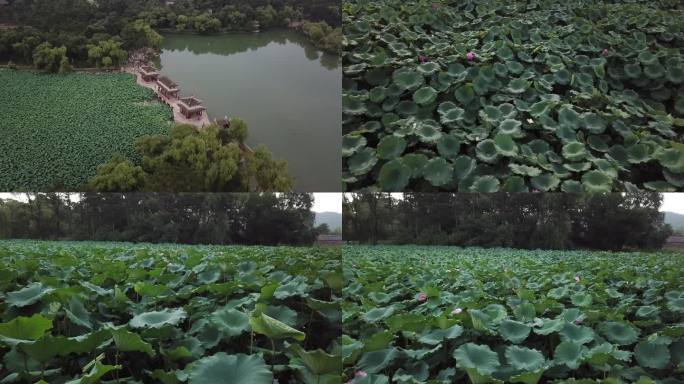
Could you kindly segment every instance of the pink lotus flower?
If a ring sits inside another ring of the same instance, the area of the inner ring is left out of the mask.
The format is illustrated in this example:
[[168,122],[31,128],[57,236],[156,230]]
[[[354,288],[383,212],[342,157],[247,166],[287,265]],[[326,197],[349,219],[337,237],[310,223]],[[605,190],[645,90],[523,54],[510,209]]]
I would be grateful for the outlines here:
[[419,54],[418,59],[421,64],[426,62],[427,58],[425,56],[421,55],[420,56]]
[[468,61],[473,61],[475,58],[475,53],[471,51],[467,53],[466,57]]
[[451,312],[452,315],[457,315],[461,313],[462,313],[462,309],[458,307],[455,307]]
[[368,375],[365,371],[361,370],[356,370],[354,374],[355,377],[367,377]]
[[576,283],[579,283],[581,279],[580,278],[579,276],[575,276],[574,279]]
[[582,320],[581,319],[577,319],[573,322],[577,325],[578,325],[582,323]]
[[420,302],[425,302],[427,299],[427,295],[424,293],[422,292],[418,294],[417,299]]
[[608,56],[609,52],[608,49],[603,49],[602,54],[604,56]]

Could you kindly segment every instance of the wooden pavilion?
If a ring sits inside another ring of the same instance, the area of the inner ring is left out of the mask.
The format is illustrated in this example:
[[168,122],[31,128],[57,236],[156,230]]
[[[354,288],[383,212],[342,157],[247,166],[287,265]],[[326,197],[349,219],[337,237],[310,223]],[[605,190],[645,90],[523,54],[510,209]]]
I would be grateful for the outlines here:
[[182,114],[188,119],[196,117],[201,117],[205,108],[202,104],[202,101],[193,96],[181,98],[178,103]]
[[178,85],[166,76],[159,76],[156,82],[157,86],[157,91],[166,97],[171,98],[177,98],[179,92]]
[[139,72],[143,80],[143,81],[148,82],[155,81],[159,78],[159,73],[154,67],[147,65],[140,67]]

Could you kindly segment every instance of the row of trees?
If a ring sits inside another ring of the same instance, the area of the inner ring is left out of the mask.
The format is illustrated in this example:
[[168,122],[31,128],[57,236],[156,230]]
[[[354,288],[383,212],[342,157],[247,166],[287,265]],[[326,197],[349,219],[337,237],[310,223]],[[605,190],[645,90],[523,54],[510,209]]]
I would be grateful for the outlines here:
[[141,166],[120,156],[116,156],[108,162],[98,167],[97,175],[89,181],[88,190],[102,192],[159,191],[181,191],[185,192],[202,191],[292,191],[293,180],[288,174],[286,161],[273,159],[271,152],[264,145],[259,145],[251,153],[245,150],[244,143],[247,138],[248,130],[246,123],[242,119],[232,118],[229,128],[221,128],[215,125],[198,130],[193,125],[177,125],[169,135],[158,135],[141,137],[134,146],[142,158]]
[[88,240],[183,243],[188,244],[311,244],[319,232],[314,226],[314,214],[310,211],[314,200],[313,194],[292,193],[288,194],[255,193],[245,194],[179,194],[135,193],[124,194],[92,193],[70,194],[63,193],[17,194],[14,199],[0,200],[0,239],[22,238],[59,240]]
[[658,211],[663,197],[656,193],[598,194],[587,195],[567,194],[510,194],[506,193],[488,194],[405,194],[400,199],[384,193],[371,194],[348,194],[343,200],[344,230],[345,240],[365,243],[426,244],[495,247],[507,247],[527,249],[560,249],[583,248],[611,250],[630,248],[660,248],[672,231],[670,226],[664,223],[664,215]]

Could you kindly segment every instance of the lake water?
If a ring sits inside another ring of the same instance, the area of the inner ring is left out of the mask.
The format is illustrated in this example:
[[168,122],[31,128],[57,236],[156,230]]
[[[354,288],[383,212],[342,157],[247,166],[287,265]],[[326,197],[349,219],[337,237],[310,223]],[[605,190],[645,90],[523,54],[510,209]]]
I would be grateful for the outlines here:
[[295,191],[339,191],[341,187],[341,68],[338,56],[323,53],[314,47],[299,33],[288,30],[272,30],[259,33],[244,33],[213,36],[183,35],[165,35],[159,62],[161,73],[168,76],[178,84],[183,96],[195,95],[202,100],[211,119],[219,119],[225,116],[243,118],[249,126],[249,146],[264,144],[276,157],[287,160],[290,173],[295,179]]

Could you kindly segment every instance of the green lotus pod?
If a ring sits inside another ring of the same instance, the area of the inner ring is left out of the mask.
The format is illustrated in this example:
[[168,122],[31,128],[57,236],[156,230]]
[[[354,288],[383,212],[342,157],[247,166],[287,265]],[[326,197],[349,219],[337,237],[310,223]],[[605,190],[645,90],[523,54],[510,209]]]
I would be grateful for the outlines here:
[[419,89],[413,94],[413,101],[419,105],[424,106],[433,103],[436,99],[438,94],[436,90],[431,87],[427,86]]
[[525,340],[529,335],[531,327],[523,323],[517,321],[505,319],[501,324],[499,329],[499,333],[501,334],[502,338],[514,344],[518,344]]
[[601,323],[598,327],[598,330],[609,340],[614,343],[620,345],[630,345],[637,341],[639,331],[628,324],[620,322],[610,321]]
[[367,173],[374,167],[378,160],[373,149],[369,148],[363,148],[356,153],[347,160],[348,167],[350,172],[354,175],[363,175]]
[[412,90],[416,89],[421,86],[424,82],[424,78],[422,74],[417,71],[412,70],[405,68],[400,68],[394,72],[392,76],[394,84],[398,86],[401,90]]
[[587,157],[588,153],[584,144],[576,141],[568,143],[563,146],[562,151],[563,157],[571,161],[579,161]]
[[487,139],[478,143],[476,147],[476,154],[477,158],[484,162],[489,163],[495,163],[498,159],[498,152],[494,140]]
[[454,159],[458,156],[460,151],[461,143],[460,139],[453,135],[448,134],[442,136],[437,143],[437,148],[440,155],[445,158],[450,159]]
[[507,91],[511,93],[517,94],[524,93],[527,89],[528,88],[530,83],[529,82],[522,79],[512,79],[508,84]]
[[232,384],[272,384],[273,379],[273,375],[262,358],[256,355],[248,355],[242,354],[228,355],[222,351],[211,356],[205,357],[191,364],[188,370],[188,384],[215,383],[223,382],[229,377]]
[[363,353],[363,354],[357,364],[357,367],[370,374],[374,374],[380,372],[388,366],[393,363],[395,359],[399,358],[400,354],[399,350],[393,347],[391,348],[373,351]]
[[365,146],[367,142],[366,138],[361,135],[357,134],[349,134],[343,136],[342,145],[342,157],[348,157],[352,155],[357,151]]
[[466,371],[471,381],[475,384],[491,382],[491,376],[500,366],[498,355],[485,345],[479,345],[472,343],[468,343],[461,346],[454,351],[453,355],[456,361],[456,366]]
[[350,115],[361,115],[365,114],[367,110],[364,101],[360,97],[348,95],[343,95],[342,99],[343,113]]
[[424,170],[428,162],[428,158],[423,154],[415,153],[405,155],[401,158],[402,162],[406,165],[411,169],[411,177],[414,178],[422,177],[424,174]]
[[417,68],[418,72],[422,73],[424,75],[428,76],[433,74],[440,70],[440,65],[434,62],[425,62],[427,63],[420,64]]
[[549,173],[545,173],[531,178],[531,183],[533,187],[541,191],[546,192],[555,189],[560,183],[560,179],[556,175]]
[[597,114],[590,112],[581,115],[582,122],[582,126],[588,131],[593,134],[600,134],[605,132],[607,124],[604,119]]
[[505,354],[506,359],[509,365],[511,365],[515,370],[529,372],[535,372],[545,368],[546,361],[543,355],[540,351],[514,345],[506,347]]
[[582,361],[583,356],[586,351],[582,344],[567,340],[562,342],[554,349],[554,362],[557,364],[564,364],[573,370],[578,369]]
[[513,157],[517,155],[519,149],[511,136],[506,134],[499,133],[495,136],[494,141],[497,153],[503,156],[508,157]]
[[512,119],[504,119],[499,125],[499,133],[503,134],[510,135],[517,138],[522,136],[521,127],[522,123],[520,121]]
[[607,192],[611,192],[612,190],[613,179],[605,173],[600,171],[595,170],[585,173],[582,177],[582,185],[585,191],[595,193]]
[[430,119],[418,122],[416,127],[415,134],[417,135],[421,142],[428,143],[432,144],[438,142],[442,135],[441,126],[434,120]]
[[451,182],[453,177],[453,168],[445,159],[438,157],[429,160],[424,170],[424,175],[425,179],[429,181],[431,185],[438,187],[443,186]]
[[578,113],[572,109],[572,105],[564,104],[558,111],[558,120],[559,124],[565,127],[575,130],[580,127],[581,122],[579,113]]
[[666,367],[670,360],[670,353],[667,346],[662,344],[648,341],[640,341],[636,346],[634,352],[637,362],[643,367],[658,369],[662,369]]
[[404,163],[401,159],[395,159],[386,163],[381,167],[378,179],[378,183],[382,190],[392,192],[404,190],[408,184],[413,172],[412,168]]
[[5,303],[12,307],[24,307],[36,303],[44,296],[54,291],[54,288],[48,288],[41,283],[32,283],[17,291],[9,292],[6,294]]
[[187,313],[181,308],[171,309],[167,308],[160,311],[154,311],[142,313],[135,316],[129,321],[129,325],[134,328],[160,328],[169,325],[176,325],[187,317]]
[[491,193],[498,192],[500,183],[496,177],[488,175],[475,178],[472,185],[469,189],[471,192],[480,193]]
[[401,137],[390,135],[382,138],[377,146],[377,154],[378,158],[387,160],[396,158],[400,156],[404,151],[406,147],[406,141]]
[[624,72],[629,78],[636,79],[642,76],[642,70],[640,64],[638,63],[626,63],[624,66]]

